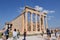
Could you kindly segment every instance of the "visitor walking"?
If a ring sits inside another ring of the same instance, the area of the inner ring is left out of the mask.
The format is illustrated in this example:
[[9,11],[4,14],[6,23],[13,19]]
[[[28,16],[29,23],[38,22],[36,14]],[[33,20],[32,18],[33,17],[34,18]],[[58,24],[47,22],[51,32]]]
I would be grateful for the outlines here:
[[55,37],[57,37],[57,30],[55,28]]
[[13,34],[13,40],[17,40],[17,33],[16,29],[14,29]]
[[26,29],[24,29],[24,39],[22,40],[26,40]]
[[2,34],[2,39],[3,39],[7,40],[9,36],[9,27],[5,26],[7,27],[3,28],[5,29],[0,31]]
[[5,35],[4,34],[3,32],[2,34],[2,40],[7,40]]
[[17,36],[19,39],[20,34],[19,30],[17,30]]
[[47,36],[50,36],[51,38],[51,33],[49,29],[47,29]]
[[8,39],[9,35],[9,27],[8,27],[5,32],[6,39]]

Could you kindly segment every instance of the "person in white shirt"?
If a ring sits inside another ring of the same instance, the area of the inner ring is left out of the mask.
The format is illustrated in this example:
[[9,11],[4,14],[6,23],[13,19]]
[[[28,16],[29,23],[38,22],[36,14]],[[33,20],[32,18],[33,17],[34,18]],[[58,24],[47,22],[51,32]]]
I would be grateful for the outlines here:
[[17,33],[16,29],[14,29],[13,34],[13,40],[17,40]]

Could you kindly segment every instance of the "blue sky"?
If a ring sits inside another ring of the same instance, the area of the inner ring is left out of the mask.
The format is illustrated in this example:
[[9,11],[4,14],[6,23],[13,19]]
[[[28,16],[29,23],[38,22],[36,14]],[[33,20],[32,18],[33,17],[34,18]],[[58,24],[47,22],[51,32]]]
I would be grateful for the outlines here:
[[[48,23],[49,27],[55,27],[60,26],[60,0],[0,0],[0,29],[3,28],[3,27],[6,21],[7,22],[8,22],[12,20],[19,15],[20,15],[22,8],[26,6],[27,5],[33,8],[37,6],[43,8],[43,10],[48,10],[49,12],[48,13]],[[54,11],[52,13],[50,11]]]

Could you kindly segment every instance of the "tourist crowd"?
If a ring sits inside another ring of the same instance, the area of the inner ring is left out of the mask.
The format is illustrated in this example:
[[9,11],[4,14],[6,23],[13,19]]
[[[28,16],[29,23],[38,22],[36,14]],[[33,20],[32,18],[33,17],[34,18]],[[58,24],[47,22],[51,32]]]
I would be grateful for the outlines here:
[[[55,30],[54,32],[50,30],[48,29],[46,29],[46,33],[47,35],[46,40],[51,40],[51,35],[54,33],[55,33],[55,35],[56,39],[52,39],[53,40],[60,40],[60,34],[58,37],[57,35],[57,31]],[[9,37],[10,28],[9,27],[5,29],[5,30],[2,34],[2,40],[7,40]],[[15,29],[14,30],[12,33],[13,35],[12,34],[13,40],[17,40],[20,36],[20,31]],[[23,33],[24,37],[22,40],[26,40],[26,29],[24,29],[24,35]],[[44,32],[42,32],[42,37],[44,34]]]

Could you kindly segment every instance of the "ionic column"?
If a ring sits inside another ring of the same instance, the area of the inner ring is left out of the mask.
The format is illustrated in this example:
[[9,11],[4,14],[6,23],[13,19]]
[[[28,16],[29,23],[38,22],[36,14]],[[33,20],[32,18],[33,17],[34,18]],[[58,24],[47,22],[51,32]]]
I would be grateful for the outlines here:
[[[21,32],[24,32],[25,24],[25,12],[23,15],[23,31]],[[20,23],[20,25],[21,25],[21,24]]]
[[43,31],[44,27],[43,29],[44,25],[44,18],[42,14],[41,16],[41,31]]
[[46,16],[46,30],[48,27],[47,15]]
[[36,21],[35,19],[36,23],[36,32],[37,30],[37,13],[35,17]]
[[42,31],[46,30],[45,29],[44,20],[44,14],[42,18],[43,18],[43,23],[42,28],[43,30]]
[[41,24],[41,12],[40,14],[40,19],[39,17],[40,21],[39,20],[40,28],[40,32],[42,32],[41,27],[42,27]]
[[27,21],[28,23],[27,16],[27,12],[25,12],[25,29],[27,32]]
[[31,31],[33,31],[33,25],[32,16],[32,12],[30,16],[31,20]]

